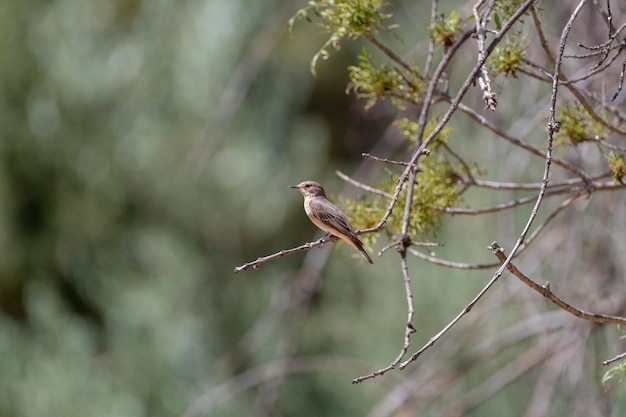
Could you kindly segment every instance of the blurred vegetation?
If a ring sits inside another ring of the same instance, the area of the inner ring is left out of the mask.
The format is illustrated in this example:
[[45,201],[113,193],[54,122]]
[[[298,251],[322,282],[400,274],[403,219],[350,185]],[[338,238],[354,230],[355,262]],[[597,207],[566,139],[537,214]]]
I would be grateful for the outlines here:
[[[254,84],[245,107],[224,125],[218,118],[227,100],[219,97],[255,34],[279,3],[222,2],[82,1],[59,0],[50,2],[9,1],[0,3],[0,159],[0,248],[0,352],[4,363],[0,378],[0,416],[159,416],[181,414],[204,388],[224,379],[217,360],[240,335],[240,326],[255,315],[255,306],[269,302],[255,290],[242,294],[243,287],[231,285],[233,265],[253,252],[283,244],[270,242],[280,233],[292,204],[285,203],[286,186],[294,181],[293,166],[312,171],[320,161],[309,161],[306,153],[325,149],[325,129],[312,116],[300,115],[312,87],[309,73],[298,76],[275,57],[268,63],[274,82]],[[250,197],[267,191],[269,196],[250,208]]]
[[[381,90],[395,89],[406,72],[377,63],[359,41],[343,45],[330,65],[317,63],[315,78],[308,72],[312,56],[326,58],[342,36],[343,15],[323,13],[328,2],[314,2],[331,35],[303,22],[289,34],[288,21],[307,2],[220,0],[177,2],[138,0],[54,0],[46,2],[7,0],[0,3],[0,358],[0,417],[125,417],[182,415],[204,394],[257,366],[277,359],[283,337],[297,331],[296,356],[345,357],[349,367],[326,366],[319,372],[293,372],[278,395],[276,415],[321,416],[366,415],[404,374],[353,387],[349,380],[397,355],[406,312],[402,281],[383,271],[395,271],[395,260],[375,257],[375,270],[357,264],[348,245],[335,249],[314,288],[304,288],[305,279],[298,275],[305,255],[287,257],[246,275],[233,275],[233,267],[251,259],[312,240],[316,232],[302,211],[301,198],[286,187],[307,179],[320,180],[334,197],[342,185],[331,173],[338,167],[350,170],[379,139],[398,110],[384,102],[373,105],[380,94],[364,87],[377,81]],[[486,273],[450,271],[419,263],[416,294],[418,342],[426,342],[482,285]],[[458,34],[459,16],[451,11],[435,30],[413,33],[429,21],[423,5],[404,0],[395,21],[411,23],[390,33],[389,15],[373,13],[385,3],[370,1],[371,12],[351,24],[359,35],[368,36],[370,27],[410,41],[431,36],[446,44]],[[418,182],[427,204],[457,205],[455,167],[434,154],[424,168],[430,180]],[[415,232],[429,234],[435,225],[451,236],[487,236],[506,221],[460,220],[451,226],[416,219]],[[501,415],[502,405],[522,411],[530,391],[528,379],[508,388],[474,415]],[[252,415],[259,408],[259,392],[230,392],[211,415],[228,416]],[[474,139],[471,128],[462,123],[440,134],[442,143],[459,131],[480,164],[490,162],[483,136]],[[481,242],[480,250],[458,241],[437,253],[482,260],[490,259]],[[488,167],[493,174],[523,175],[528,166],[506,158]],[[469,353],[479,337],[468,325],[459,344]],[[295,300],[308,290],[313,294],[305,312],[295,309]],[[616,180],[624,176],[623,155],[612,158]],[[498,317],[514,324],[519,312],[511,307]],[[366,211],[383,207],[356,205],[351,211],[364,220]],[[365,114],[364,101],[345,94],[347,84],[373,107]],[[616,411],[626,409],[622,386],[614,398]],[[450,358],[451,372],[464,368],[467,358]],[[469,391],[472,375],[449,395]],[[468,202],[495,203],[477,193]],[[417,91],[400,91],[401,98],[418,96]],[[400,130],[415,129],[407,120]],[[558,401],[567,402],[569,390]],[[347,8],[364,2],[346,2]],[[562,275],[548,269],[547,276]]]

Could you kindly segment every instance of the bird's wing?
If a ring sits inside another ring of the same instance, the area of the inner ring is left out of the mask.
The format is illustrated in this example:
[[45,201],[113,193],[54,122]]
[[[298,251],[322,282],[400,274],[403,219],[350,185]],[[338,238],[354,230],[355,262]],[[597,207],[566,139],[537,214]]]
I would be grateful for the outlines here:
[[316,198],[309,203],[309,208],[311,212],[311,215],[323,222],[336,229],[340,232],[348,236],[352,236],[353,232],[346,217],[333,203],[326,199]]

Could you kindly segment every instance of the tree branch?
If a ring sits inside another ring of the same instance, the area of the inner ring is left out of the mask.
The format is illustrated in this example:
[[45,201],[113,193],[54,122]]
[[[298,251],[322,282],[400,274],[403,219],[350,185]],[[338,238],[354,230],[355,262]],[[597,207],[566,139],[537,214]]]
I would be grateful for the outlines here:
[[[562,309],[573,315],[582,319],[598,323],[604,323],[626,325],[626,318],[617,316],[589,313],[575,307],[561,299],[551,291],[549,282],[542,286],[537,283],[525,275],[514,265],[510,261],[507,265],[507,270],[525,284],[545,297]],[[491,252],[495,255],[502,264],[507,260],[504,250],[494,241],[489,248]]]
[[267,256],[257,258],[256,260],[242,265],[235,268],[234,271],[236,273],[250,269],[259,269],[261,265],[269,261],[296,253],[308,250],[314,247],[322,247],[325,243],[339,240],[334,236],[330,236],[326,235],[316,241],[306,243],[300,246],[294,248],[283,250]]

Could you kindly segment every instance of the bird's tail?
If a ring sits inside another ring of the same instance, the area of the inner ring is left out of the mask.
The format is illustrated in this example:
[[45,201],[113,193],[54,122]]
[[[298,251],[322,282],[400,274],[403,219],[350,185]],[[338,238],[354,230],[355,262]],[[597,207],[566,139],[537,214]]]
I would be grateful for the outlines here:
[[352,236],[351,242],[352,240],[353,245],[364,257],[370,264],[373,264],[374,262],[366,251],[363,246],[363,244],[356,236]]

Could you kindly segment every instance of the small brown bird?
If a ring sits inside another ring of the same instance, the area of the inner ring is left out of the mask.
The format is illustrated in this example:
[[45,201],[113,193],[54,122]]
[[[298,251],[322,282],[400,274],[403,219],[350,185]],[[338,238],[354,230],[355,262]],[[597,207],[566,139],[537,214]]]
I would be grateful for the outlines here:
[[359,251],[371,265],[373,261],[363,247],[363,243],[358,239],[350,225],[346,216],[331,202],[326,197],[325,192],[321,185],[314,181],[305,181],[290,187],[298,190],[304,197],[304,209],[310,220],[319,228],[328,233],[344,240]]

